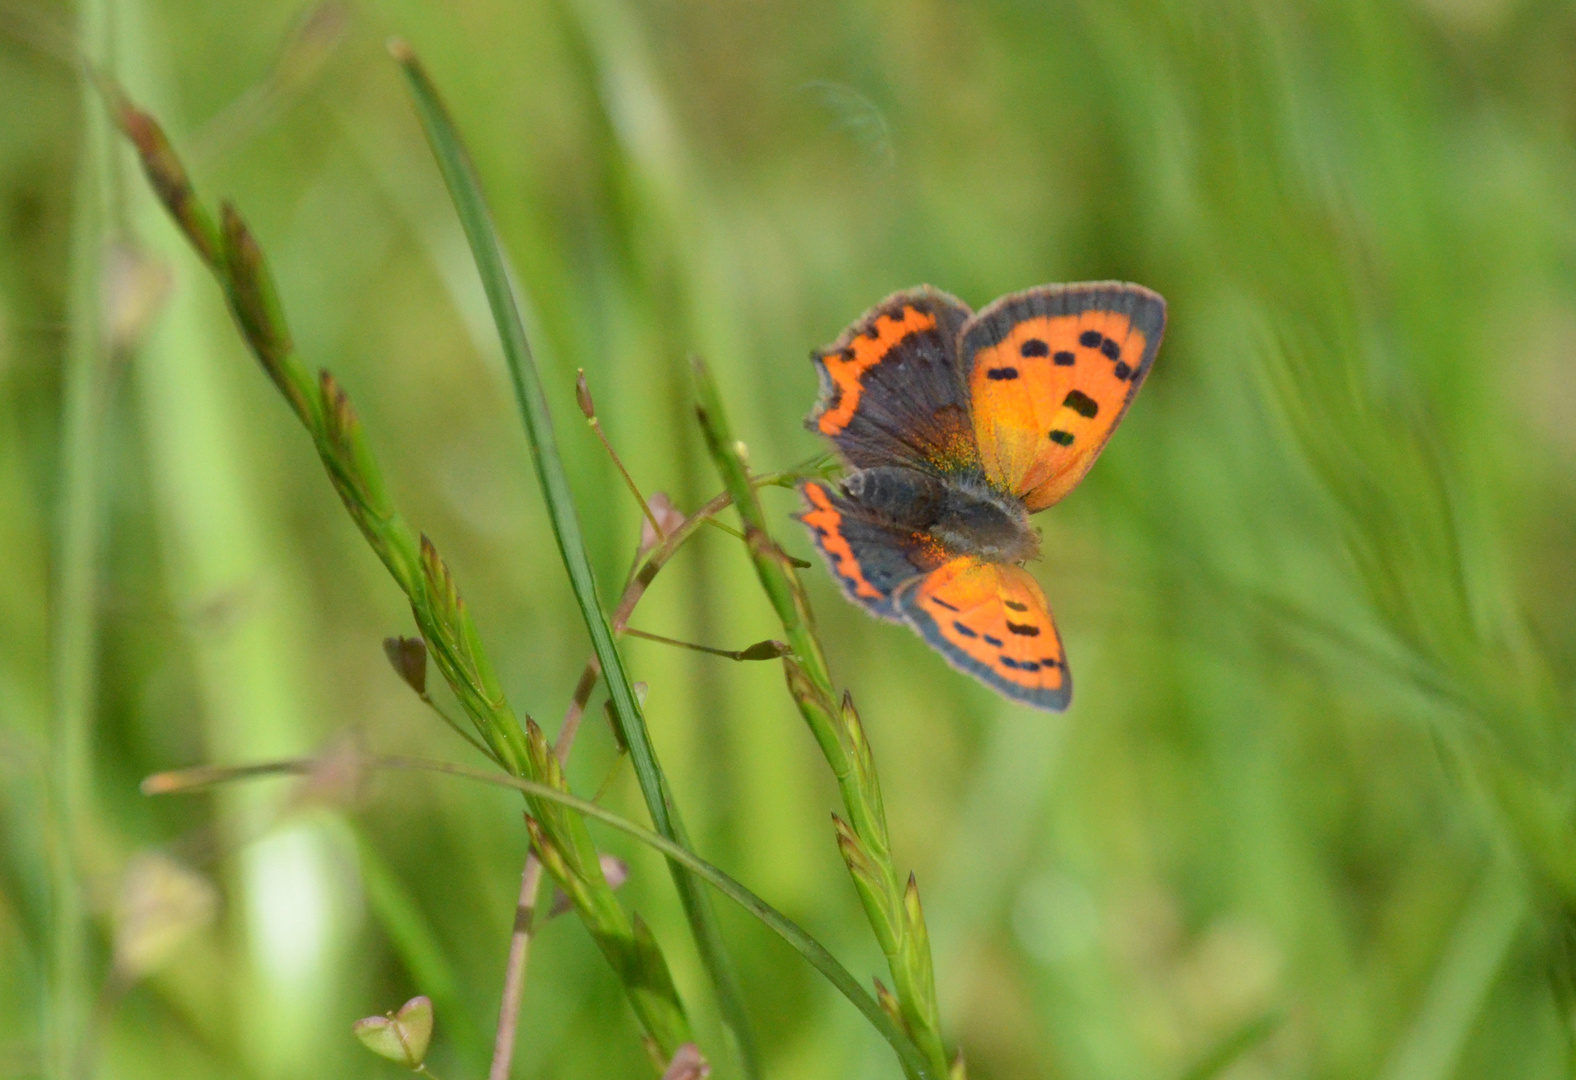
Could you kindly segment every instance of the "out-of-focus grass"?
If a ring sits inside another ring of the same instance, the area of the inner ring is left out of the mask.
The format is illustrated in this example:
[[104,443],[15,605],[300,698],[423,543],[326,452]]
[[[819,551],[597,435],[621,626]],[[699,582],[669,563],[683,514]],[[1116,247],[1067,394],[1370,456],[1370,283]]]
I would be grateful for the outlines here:
[[[464,245],[381,40],[396,31],[419,47],[467,134],[515,265],[553,409],[573,417],[573,368],[586,367],[606,426],[642,482],[693,508],[714,485],[690,413],[685,354],[708,356],[757,469],[781,467],[817,449],[799,423],[815,392],[807,354],[887,290],[927,280],[976,304],[1038,281],[1130,277],[1168,296],[1172,324],[1154,376],[1086,485],[1043,517],[1045,582],[1078,674],[1079,698],[1065,719],[1020,712],[952,672],[909,635],[853,611],[817,570],[807,573],[836,680],[853,688],[879,759],[898,860],[919,868],[946,1023],[979,1077],[1176,1078],[1237,1048],[1230,1077],[1547,1077],[1568,1071],[1572,679],[1576,680],[1576,285],[1572,278],[1576,13],[1534,0],[907,4],[364,3],[315,80],[269,114],[229,107],[267,77],[299,6],[110,2],[118,74],[188,142],[215,146],[196,180],[238,201],[269,250],[303,352],[343,376],[397,491],[461,575],[512,700],[542,720],[560,714],[588,648],[542,512]],[[222,884],[220,918],[114,1003],[97,1049],[105,1076],[277,1075],[381,1069],[354,1055],[347,1025],[424,990],[417,973],[456,972],[431,1059],[440,1076],[482,1074],[523,845],[512,799],[404,778],[258,837],[284,793],[151,806],[134,793],[142,774],[200,760],[306,750],[352,722],[387,751],[461,754],[385,668],[378,641],[409,620],[190,265],[129,182],[118,213],[175,274],[169,306],[110,380],[101,445],[105,483],[88,912],[101,976],[116,876],[135,852],[170,844]],[[14,0],[0,9],[0,550],[0,1050],[25,1075],[41,1066],[39,1005],[51,937],[46,836],[38,810],[50,725],[50,538],[62,511],[60,443],[74,175],[85,121],[71,72],[41,47],[73,18],[62,6]],[[824,817],[836,799],[776,672],[630,641],[627,655],[698,849],[808,927],[856,971],[880,970]],[[644,1066],[616,985],[572,922],[551,922],[531,962],[517,1076],[631,1076]],[[894,1069],[874,1035],[780,944],[724,910],[771,1076],[834,1076]],[[643,629],[732,648],[770,636],[771,615],[735,542],[717,533],[666,570],[634,620]],[[622,575],[641,520],[591,435],[565,423],[561,445],[603,585]],[[661,861],[614,841],[697,1018],[703,1045],[722,1045]],[[296,1018],[263,1007],[285,960],[313,973],[321,1003]],[[587,793],[613,758],[611,736],[589,728],[570,775]],[[626,774],[609,804],[639,818],[640,795]],[[261,115],[262,124],[212,137],[207,123]]]

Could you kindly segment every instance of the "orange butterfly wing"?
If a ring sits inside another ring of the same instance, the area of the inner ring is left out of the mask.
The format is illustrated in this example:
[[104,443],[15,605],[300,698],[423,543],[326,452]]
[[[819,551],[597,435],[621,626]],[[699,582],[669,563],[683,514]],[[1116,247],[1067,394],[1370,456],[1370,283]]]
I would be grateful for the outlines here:
[[969,390],[974,428],[985,473],[992,483],[1021,497],[1030,511],[1040,510],[1062,499],[1087,473],[1149,371],[1163,335],[1166,313],[1164,299],[1146,288],[1126,283],[1106,282],[1036,288],[997,300],[969,321],[961,332],[962,373]]
[[1034,579],[1020,567],[964,557],[953,559],[896,592],[899,610],[915,630],[956,668],[976,677],[1012,700],[1050,711],[1064,711],[1071,698],[1071,682],[1061,641],[1044,596]]

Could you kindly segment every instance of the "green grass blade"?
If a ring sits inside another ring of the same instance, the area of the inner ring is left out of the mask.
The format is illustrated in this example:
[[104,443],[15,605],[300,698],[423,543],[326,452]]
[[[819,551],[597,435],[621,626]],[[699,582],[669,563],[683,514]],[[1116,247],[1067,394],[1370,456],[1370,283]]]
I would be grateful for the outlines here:
[[[440,98],[412,51],[401,42],[390,47],[409,81],[422,123],[468,239],[495,320],[558,546],[604,675],[640,787],[657,831],[680,849],[687,847],[688,839],[649,738],[643,715],[616,644],[596,583],[566,473],[557,448],[549,410],[487,206],[468,155]],[[670,867],[699,952],[715,991],[723,1020],[735,1040],[746,1077],[759,1076],[758,1058],[737,978],[728,959],[710,900],[680,860],[670,856]]]
[[1522,880],[1516,869],[1496,862],[1487,867],[1480,882],[1465,904],[1414,1017],[1395,1046],[1385,1069],[1379,1074],[1382,1080],[1447,1080],[1458,1073],[1469,1038],[1489,1000],[1529,910]]
[[1183,1074],[1182,1080],[1214,1080],[1223,1075],[1240,1060],[1270,1037],[1285,1019],[1278,1013],[1272,1012],[1253,1017],[1230,1033],[1201,1060]]
[[[52,936],[48,974],[46,1076],[68,1078],[80,1070],[90,1032],[91,958],[84,890],[83,844],[92,804],[92,749],[98,657],[98,617],[101,544],[105,364],[101,285],[107,236],[112,165],[109,127],[93,101],[93,87],[84,80],[84,127],[73,209],[68,337],[62,388],[58,513],[54,549],[55,576],[50,628],[53,721],[50,738],[50,876]],[[102,3],[82,6],[79,23],[85,45],[101,48],[107,24]]]

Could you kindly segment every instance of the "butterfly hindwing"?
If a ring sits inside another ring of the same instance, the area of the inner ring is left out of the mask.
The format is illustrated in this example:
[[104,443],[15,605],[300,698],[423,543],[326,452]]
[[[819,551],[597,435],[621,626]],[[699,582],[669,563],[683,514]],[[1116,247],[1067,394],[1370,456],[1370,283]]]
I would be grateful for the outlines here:
[[894,528],[823,482],[807,481],[799,486],[807,507],[797,518],[807,526],[817,547],[847,596],[881,618],[902,621],[892,599],[897,589],[922,574],[927,563],[922,552],[917,549],[912,535]]
[[1009,698],[1044,710],[1063,711],[1071,699],[1071,682],[1061,641],[1042,592],[1032,577],[1020,567],[963,557],[948,561],[896,592],[896,607],[915,630],[957,668],[976,677]]
[[1000,298],[971,319],[960,332],[961,370],[969,388],[973,426],[984,471],[992,483],[1020,497],[1031,512],[1053,504],[1073,488],[1091,466],[1147,374],[1160,343],[1166,316],[1165,301],[1148,289],[1127,283],[1106,282],[1042,287]]
[[809,428],[832,439],[845,459],[856,467],[926,463],[939,468],[966,467],[977,462],[968,416],[968,392],[960,374],[957,351],[958,335],[971,313],[958,299],[925,286],[893,294],[856,321],[833,344],[812,354],[822,383],[820,399],[806,422]]

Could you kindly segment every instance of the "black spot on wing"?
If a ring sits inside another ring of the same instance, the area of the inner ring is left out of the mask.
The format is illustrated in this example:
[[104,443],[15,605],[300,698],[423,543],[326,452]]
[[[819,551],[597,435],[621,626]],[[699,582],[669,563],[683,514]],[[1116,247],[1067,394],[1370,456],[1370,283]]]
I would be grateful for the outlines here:
[[1009,380],[1013,380],[1019,377],[1018,369],[1010,367],[987,369],[987,378],[998,381]]
[[1080,336],[1079,341],[1082,346],[1093,349],[1100,347],[1104,339],[1104,335],[1097,331],[1093,330],[1086,330]]
[[1062,404],[1087,418],[1094,418],[1098,413],[1099,407],[1096,401],[1081,391],[1074,389],[1067,394]]
[[970,638],[975,638],[979,636],[976,632],[959,621],[954,621],[953,626],[954,630],[963,636]]
[[1052,430],[1048,435],[1050,440],[1062,446],[1070,446],[1074,440],[1072,433],[1062,430]]
[[1063,350],[1055,353],[1052,361],[1059,366],[1073,366],[1076,362],[1076,355],[1070,351]]
[[1109,338],[1105,338],[1100,345],[1100,351],[1108,358],[1112,360],[1118,360],[1121,355],[1121,349],[1117,342]]
[[1020,349],[1021,355],[1026,358],[1044,357],[1050,354],[1049,346],[1044,340],[1037,338],[1031,338],[1023,342]]
[[1029,625],[1019,624],[1008,621],[1006,624],[1009,631],[1015,635],[1030,637],[1038,636],[1041,632],[1040,628],[1035,625]]

